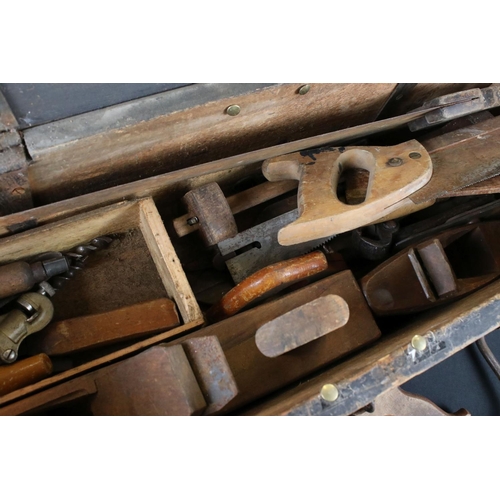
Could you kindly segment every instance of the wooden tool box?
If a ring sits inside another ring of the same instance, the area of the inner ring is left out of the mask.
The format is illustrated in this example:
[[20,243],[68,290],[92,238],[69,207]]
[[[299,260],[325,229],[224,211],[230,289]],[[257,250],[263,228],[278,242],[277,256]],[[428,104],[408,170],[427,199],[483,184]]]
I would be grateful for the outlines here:
[[[225,408],[218,408],[212,413],[256,415],[350,415],[367,406],[378,396],[416,376],[500,326],[500,283],[496,281],[467,297],[404,322],[390,335],[369,316],[362,325],[367,338],[355,345],[347,337],[345,349],[320,338],[279,359],[279,363],[254,373],[251,362],[261,354],[254,352],[255,308],[241,312],[227,322],[227,332],[221,334],[216,324],[204,328],[204,314],[195,293],[202,276],[196,276],[197,246],[202,244],[197,234],[189,235],[188,243],[180,243],[172,224],[184,211],[181,198],[190,190],[216,181],[228,197],[262,181],[262,160],[287,153],[287,144],[304,139],[303,149],[311,149],[308,139],[403,114],[438,96],[489,85],[485,84],[197,84],[20,131],[5,102],[1,102],[4,142],[11,136],[11,143],[0,151],[0,264],[28,259],[44,252],[66,252],[99,236],[115,235],[115,242],[80,274],[54,302],[60,319],[98,313],[162,297],[174,300],[181,324],[167,331],[103,348],[96,353],[76,356],[68,367],[45,379],[0,397],[0,414],[44,414],[60,407],[71,414],[72,405],[96,393],[95,378],[155,346],[174,346],[193,339],[216,335],[242,392]],[[352,298],[363,295],[348,269],[302,289],[284,292],[274,300],[257,306],[262,321],[271,319],[306,301],[349,288]],[[334,387],[335,397],[325,396],[325,387]],[[425,347],[415,346],[413,339],[423,337]],[[257,390],[261,374],[266,390]],[[230,336],[240,328],[238,340]]]

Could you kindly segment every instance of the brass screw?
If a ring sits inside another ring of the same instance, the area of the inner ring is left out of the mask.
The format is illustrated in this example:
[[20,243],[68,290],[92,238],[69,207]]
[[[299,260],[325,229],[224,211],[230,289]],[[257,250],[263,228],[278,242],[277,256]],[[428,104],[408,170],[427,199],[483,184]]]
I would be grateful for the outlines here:
[[419,335],[415,335],[412,339],[411,342],[411,346],[416,350],[420,352],[424,351],[426,349],[427,345],[427,341],[425,337]]
[[226,110],[226,113],[231,116],[235,116],[239,114],[241,110],[240,106],[236,104],[232,104],[234,105],[230,105]]
[[417,152],[411,152],[409,155],[410,158],[413,159],[417,159],[421,158],[421,154]]
[[320,394],[321,398],[328,402],[333,402],[338,399],[339,394],[338,390],[336,386],[332,384],[325,384],[321,389]]
[[390,158],[387,163],[388,165],[389,166],[394,167],[399,166],[403,164],[403,160],[401,158],[395,157],[394,158]]
[[311,86],[308,84],[301,86],[298,90],[298,92],[300,95],[304,95],[308,93],[310,89]]

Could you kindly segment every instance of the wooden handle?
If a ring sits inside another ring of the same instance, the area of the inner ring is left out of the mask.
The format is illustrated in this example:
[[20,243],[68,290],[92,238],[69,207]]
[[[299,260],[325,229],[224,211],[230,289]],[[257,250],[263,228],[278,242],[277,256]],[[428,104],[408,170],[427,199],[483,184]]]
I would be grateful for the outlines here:
[[[279,182],[266,182],[253,187],[241,192],[235,194],[227,198],[227,202],[233,215],[236,214],[270,200],[297,188],[297,182],[293,180],[286,180]],[[173,225],[176,232],[179,237],[185,236],[199,229],[199,225],[189,225],[187,221],[190,215],[186,214],[173,220]]]
[[211,322],[219,321],[235,314],[253,301],[274,289],[284,284],[307,278],[320,272],[325,271],[328,267],[328,263],[324,253],[317,251],[306,255],[288,260],[268,266],[255,273],[244,280],[232,289],[217,303],[207,312],[207,319]]
[[38,355],[18,361],[10,365],[0,366],[0,396],[4,395],[39,381],[46,377],[52,373],[52,363],[49,357],[45,354],[38,354]]

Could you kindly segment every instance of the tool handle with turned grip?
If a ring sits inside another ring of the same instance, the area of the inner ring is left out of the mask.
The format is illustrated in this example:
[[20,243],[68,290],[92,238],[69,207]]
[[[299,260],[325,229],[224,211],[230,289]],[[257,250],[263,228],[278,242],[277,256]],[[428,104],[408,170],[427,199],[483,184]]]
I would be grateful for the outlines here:
[[26,262],[21,261],[5,265],[0,267],[0,299],[25,292],[31,289],[36,283],[44,280],[43,267],[33,266]]
[[13,364],[0,366],[0,396],[2,396],[41,380],[50,375],[53,369],[51,359],[45,354],[39,354],[19,361]]
[[212,308],[207,311],[207,319],[211,322],[215,322],[226,318],[232,316],[255,300],[285,284],[304,279],[324,271],[328,268],[328,261],[324,254],[320,251],[316,251],[303,256],[294,258],[275,264],[266,267],[248,277],[233,288],[217,303]]

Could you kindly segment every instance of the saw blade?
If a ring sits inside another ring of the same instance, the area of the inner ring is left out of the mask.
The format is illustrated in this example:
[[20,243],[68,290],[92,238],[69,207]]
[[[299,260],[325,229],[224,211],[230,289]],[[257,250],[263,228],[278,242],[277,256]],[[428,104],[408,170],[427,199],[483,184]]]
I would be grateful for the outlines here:
[[333,236],[290,246],[283,246],[278,243],[278,231],[298,218],[298,210],[295,209],[240,233],[235,237],[223,241],[218,244],[219,250],[235,283],[239,283],[252,274],[266,266],[305,254],[331,240]]

